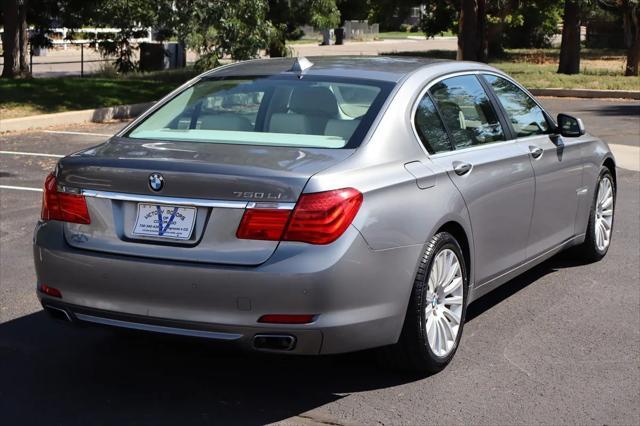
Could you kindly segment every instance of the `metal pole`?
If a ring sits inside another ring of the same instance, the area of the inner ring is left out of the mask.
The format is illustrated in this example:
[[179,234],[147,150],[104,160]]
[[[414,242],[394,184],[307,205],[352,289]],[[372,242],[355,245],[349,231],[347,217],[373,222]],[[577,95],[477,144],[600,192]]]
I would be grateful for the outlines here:
[[83,77],[84,73],[84,47],[83,49],[84,43],[81,43],[81,77]]
[[33,46],[30,45],[29,54],[30,52],[30,62],[29,69],[32,76],[33,74]]

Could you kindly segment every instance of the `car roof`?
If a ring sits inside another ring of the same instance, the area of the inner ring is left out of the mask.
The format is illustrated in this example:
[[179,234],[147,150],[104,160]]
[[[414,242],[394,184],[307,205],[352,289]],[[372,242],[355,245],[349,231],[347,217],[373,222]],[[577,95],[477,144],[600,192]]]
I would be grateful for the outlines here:
[[[343,77],[393,82],[397,82],[418,69],[437,65],[461,63],[454,61],[439,59],[419,57],[391,56],[317,56],[305,58],[314,64],[302,72],[306,76],[320,76]],[[232,64],[206,72],[202,77],[263,76],[294,73],[290,70],[298,58],[273,58],[244,61]]]

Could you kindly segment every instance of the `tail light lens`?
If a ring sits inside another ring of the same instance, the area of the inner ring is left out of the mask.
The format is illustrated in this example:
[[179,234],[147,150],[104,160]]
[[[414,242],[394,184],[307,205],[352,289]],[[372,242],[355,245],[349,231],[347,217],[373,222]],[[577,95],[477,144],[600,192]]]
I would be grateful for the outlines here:
[[87,224],[91,223],[86,203],[85,197],[80,195],[58,192],[55,175],[52,173],[47,176],[45,181],[41,214],[41,219],[46,221],[51,220],[56,220],[74,223]]
[[298,241],[314,244],[328,244],[338,239],[352,222],[363,201],[363,195],[355,189],[350,188],[336,190],[318,193],[303,194],[292,212],[284,210],[250,209],[246,210],[236,235],[238,238],[249,239]]
[[62,298],[62,295],[60,291],[56,288],[50,287],[44,284],[41,284],[40,289],[41,292],[48,295],[53,297]]
[[241,239],[266,240],[280,240],[282,236],[288,221],[290,212],[289,210],[261,209],[247,209],[244,214],[237,232],[237,237]]

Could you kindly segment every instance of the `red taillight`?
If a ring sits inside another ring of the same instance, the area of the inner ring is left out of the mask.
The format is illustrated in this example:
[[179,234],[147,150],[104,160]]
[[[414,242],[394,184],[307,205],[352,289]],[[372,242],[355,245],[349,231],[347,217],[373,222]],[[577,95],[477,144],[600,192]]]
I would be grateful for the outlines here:
[[352,188],[342,189],[318,193],[302,194],[293,212],[291,220],[284,235],[283,240],[308,242],[314,244],[328,244],[340,237],[351,223],[358,211],[364,198],[360,192]]
[[238,238],[242,239],[265,240],[280,240],[284,231],[289,218],[290,210],[259,209],[247,209],[244,214],[236,234]]
[[40,289],[41,292],[53,297],[62,298],[62,294],[61,293],[57,288],[50,287],[44,284],[41,284]]
[[284,324],[305,324],[313,322],[315,319],[316,315],[304,314],[297,315],[287,314],[269,314],[261,316],[258,320],[259,323]]
[[355,189],[349,188],[317,193],[302,194],[289,220],[290,211],[286,210],[262,209],[246,209],[236,234],[240,239],[300,241],[315,244],[328,244],[340,237],[351,223],[358,211],[363,201],[363,195]]
[[90,218],[84,196],[58,192],[57,187],[57,182],[54,174],[52,173],[47,176],[45,181],[42,205],[41,216],[42,220],[55,220],[83,224],[90,224]]

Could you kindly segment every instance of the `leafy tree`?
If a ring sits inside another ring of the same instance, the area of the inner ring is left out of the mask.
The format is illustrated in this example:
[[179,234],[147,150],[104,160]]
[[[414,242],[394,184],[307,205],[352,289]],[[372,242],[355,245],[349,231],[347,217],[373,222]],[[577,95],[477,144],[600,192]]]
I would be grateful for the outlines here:
[[606,10],[623,15],[624,28],[625,32],[625,40],[628,48],[627,55],[627,62],[625,72],[625,76],[638,76],[640,71],[640,0],[598,0],[598,5]]
[[287,56],[289,52],[286,46],[286,41],[300,39],[304,34],[299,27],[309,22],[309,10],[305,1],[277,0],[269,0],[267,18],[274,26],[274,33],[269,41],[268,54],[272,57],[280,57]]
[[266,48],[275,28],[267,18],[267,12],[268,6],[266,0],[220,0],[213,2],[206,0],[189,0],[180,3],[180,8],[184,8],[185,12],[183,17],[184,21],[182,27],[186,33],[185,38],[188,47],[195,49],[201,57],[196,63],[196,67],[200,69],[208,69],[219,65],[222,58],[226,56],[239,60],[249,59],[258,57],[259,51]]
[[115,63],[116,69],[120,72],[125,73],[136,70],[137,66],[134,60],[134,51],[139,48],[130,43],[132,38],[141,38],[147,35],[147,30],[142,28],[153,26],[157,19],[154,2],[147,0],[102,0],[96,3],[91,21],[97,26],[120,28],[118,32],[110,39],[98,41],[99,49],[103,54],[116,57]]
[[308,6],[310,13],[309,23],[316,28],[321,29],[334,28],[340,24],[340,12],[336,4],[335,0],[307,0]]
[[486,6],[486,0],[462,0],[459,18],[458,49],[457,60],[486,61],[486,27],[487,23]]
[[369,3],[370,6],[369,21],[380,23],[380,31],[391,31],[398,30],[402,22],[410,15],[411,7],[418,6],[422,3],[428,3],[428,2],[416,0],[370,0]]
[[567,74],[578,74],[580,71],[580,57],[581,41],[580,37],[581,19],[581,0],[565,0],[564,9],[562,38],[558,73]]
[[336,4],[340,12],[340,15],[343,20],[367,20],[368,18],[370,9],[369,0],[336,0]]
[[29,54],[28,49],[27,20],[28,0],[3,0],[2,5],[2,14],[4,30],[2,36],[4,62],[2,76],[4,78],[26,77],[30,76],[28,61]]
[[275,57],[285,56],[289,53],[286,47],[286,40],[296,40],[302,37],[303,33],[299,27],[308,24],[321,29],[336,27],[340,24],[340,11],[336,5],[336,0],[268,0],[268,7],[267,18],[273,25],[273,29],[272,36],[269,42],[268,52],[270,56]]

